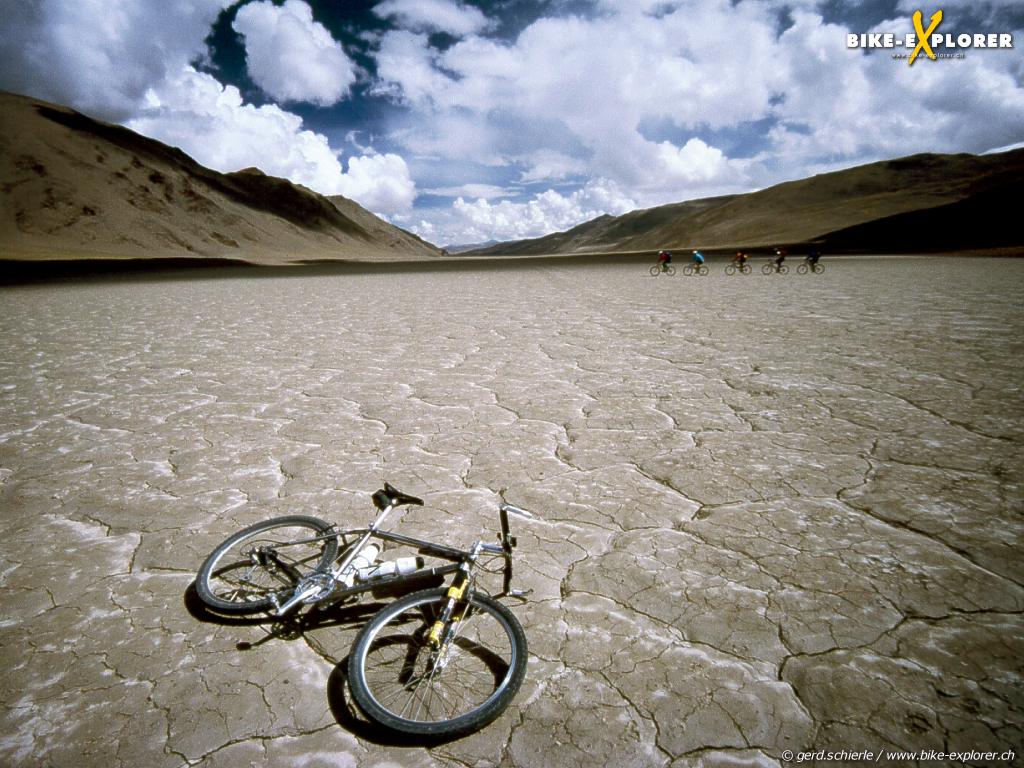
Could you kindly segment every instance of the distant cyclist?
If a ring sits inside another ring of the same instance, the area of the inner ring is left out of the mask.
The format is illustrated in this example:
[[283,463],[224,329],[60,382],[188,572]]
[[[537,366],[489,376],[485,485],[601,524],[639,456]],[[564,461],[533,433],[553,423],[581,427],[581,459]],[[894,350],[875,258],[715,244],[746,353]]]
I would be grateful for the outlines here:
[[737,251],[733,259],[733,262],[737,267],[742,268],[747,262],[749,257],[748,254],[742,251]]
[[665,250],[661,250],[658,255],[658,263],[660,266],[662,271],[667,271],[668,264],[670,264],[672,260],[672,255],[669,251]]
[[817,264],[821,257],[819,252],[815,249],[811,249],[806,256],[805,259],[809,264],[812,268]]
[[773,261],[777,272],[780,271],[783,264],[788,254],[787,250],[784,248],[776,247],[775,250],[776,257]]
[[699,250],[694,249],[692,252],[692,258],[695,267],[699,267],[705,263],[705,258]]

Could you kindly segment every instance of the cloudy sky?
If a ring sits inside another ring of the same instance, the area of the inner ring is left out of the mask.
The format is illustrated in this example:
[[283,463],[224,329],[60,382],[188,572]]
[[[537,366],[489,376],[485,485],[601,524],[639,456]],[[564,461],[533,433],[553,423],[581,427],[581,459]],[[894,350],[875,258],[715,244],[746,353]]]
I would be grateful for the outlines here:
[[1024,46],[1024,5],[1016,0],[949,0],[931,8],[906,0],[472,0],[166,0],[5,0],[0,33],[0,88],[62,103],[181,148],[201,163],[224,172],[254,165],[327,194],[342,194],[438,245],[517,239],[566,229],[596,216],[719,194],[752,190],[814,173],[922,151],[982,153],[1024,142],[1024,59],[1019,50],[961,50],[963,58],[908,61],[892,57],[908,51],[848,49],[848,33],[912,33],[912,11],[945,11],[938,33],[1013,32],[1015,45]]

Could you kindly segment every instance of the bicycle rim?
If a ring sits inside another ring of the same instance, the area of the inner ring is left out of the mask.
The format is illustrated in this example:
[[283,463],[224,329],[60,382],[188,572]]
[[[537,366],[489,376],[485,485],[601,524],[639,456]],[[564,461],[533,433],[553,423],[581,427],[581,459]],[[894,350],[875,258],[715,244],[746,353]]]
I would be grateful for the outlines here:
[[330,529],[329,525],[316,519],[297,516],[266,521],[239,532],[222,543],[201,566],[196,582],[197,593],[208,606],[223,613],[240,614],[257,612],[272,607],[271,595],[284,594],[293,589],[299,578],[327,567],[339,550],[336,537],[315,540]]
[[385,608],[363,629],[350,654],[349,679],[355,701],[367,716],[392,730],[408,734],[426,736],[456,736],[477,730],[496,718],[508,706],[522,682],[526,666],[526,641],[520,625],[506,607],[486,596],[472,595],[465,617],[457,623],[454,638],[440,653],[432,650],[426,637],[447,599],[444,589],[415,593]]

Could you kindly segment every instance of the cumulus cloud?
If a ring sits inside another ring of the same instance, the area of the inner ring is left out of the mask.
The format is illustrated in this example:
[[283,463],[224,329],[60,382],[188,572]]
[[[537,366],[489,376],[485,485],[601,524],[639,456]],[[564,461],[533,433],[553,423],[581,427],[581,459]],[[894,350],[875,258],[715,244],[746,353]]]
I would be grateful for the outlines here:
[[[790,83],[774,108],[782,121],[771,133],[773,153],[793,168],[802,170],[826,157],[847,158],[847,164],[922,151],[983,151],[1020,140],[1024,116],[1024,96],[1013,56],[1001,56],[1002,51],[971,51],[964,60],[929,61],[923,57],[910,68],[904,60],[894,60],[885,51],[870,53],[835,46],[835,36],[847,33],[845,28],[824,23],[815,13],[797,13],[792,27],[781,37],[779,65],[787,71]],[[909,18],[883,22],[877,29],[903,35],[913,31]]]
[[410,176],[409,169],[403,158],[398,155],[389,153],[351,157],[348,162],[348,171],[340,178],[340,193],[358,202],[371,211],[384,215],[391,215],[408,212],[412,207],[416,194],[416,186]]
[[605,213],[621,214],[636,208],[636,202],[622,192],[615,183],[605,179],[597,179],[567,195],[549,189],[525,202],[500,201],[494,204],[482,197],[472,201],[460,197],[455,200],[450,211],[439,227],[436,223],[429,229],[433,232],[443,231],[445,244],[473,243],[491,239],[512,240],[537,237],[556,231],[568,229]]
[[[1024,123],[1024,95],[1019,58],[1007,51],[972,51],[961,61],[923,61],[910,68],[882,52],[867,53],[846,48],[844,41],[848,30],[842,23],[826,23],[814,1],[730,3],[726,0],[595,0],[593,14],[540,18],[510,41],[470,33],[447,48],[435,48],[426,34],[390,31],[379,40],[379,88],[409,108],[408,128],[393,137],[414,153],[508,168],[508,180],[527,184],[606,178],[631,199],[644,206],[751,189],[825,170],[921,151],[983,151],[1020,142]],[[614,212],[595,205],[573,206],[570,194],[540,194],[527,203],[458,200],[452,210],[432,221],[438,231],[451,226],[452,240],[488,239],[485,224],[501,237],[533,236],[577,223],[578,213]],[[912,32],[908,14],[885,24],[885,31]],[[544,126],[543,135],[530,133],[531,146],[523,148],[524,126]]]
[[374,7],[373,12],[381,18],[394,20],[397,25],[407,30],[433,32],[445,32],[460,37],[484,31],[492,27],[493,23],[477,8],[458,2],[447,0],[385,0]]
[[176,76],[186,65],[206,55],[205,39],[215,18],[231,0],[193,0],[183,3],[140,3],[133,0],[77,0],[73,2],[42,0],[11,5],[0,28],[0,88],[72,106],[99,118],[120,122],[133,114],[148,89],[162,82],[167,76]]
[[404,159],[394,154],[357,156],[349,159],[347,172],[325,136],[302,128],[302,118],[275,105],[256,106],[244,103],[240,93],[234,86],[224,86],[211,76],[187,67],[177,77],[168,79],[147,93],[145,110],[127,124],[131,129],[182,149],[202,164],[225,173],[254,165],[269,174],[289,179],[323,194],[343,194],[375,212],[386,215],[408,211],[416,193]]
[[[401,138],[415,151],[423,151],[428,140],[431,154],[464,157],[468,147],[491,149],[490,161],[480,152],[475,159],[495,165],[517,164],[525,181],[564,178],[587,170],[593,177],[606,177],[646,195],[670,185],[672,194],[685,194],[690,186],[715,188],[742,182],[742,168],[722,157],[706,142],[692,143],[686,131],[715,128],[765,117],[781,84],[780,73],[770,67],[751,67],[746,57],[722,57],[720,53],[740,40],[752,59],[768,58],[776,45],[773,19],[751,4],[732,5],[711,0],[699,0],[669,13],[661,2],[654,16],[631,4],[592,19],[578,17],[544,18],[530,25],[511,44],[472,35],[443,51],[432,48],[428,37],[400,30],[384,34],[377,54],[380,88],[417,110],[417,130]],[[498,112],[517,115],[523,122],[558,124],[552,135],[568,134],[574,147],[539,144],[525,154],[512,136],[498,137],[493,119],[481,119]],[[643,134],[642,125],[658,120],[671,126],[680,139],[654,141]],[[460,130],[454,132],[434,127],[455,122]]]
[[347,96],[357,77],[356,66],[326,28],[314,20],[311,7],[302,0],[287,0],[281,7],[266,0],[261,0],[243,6],[238,12],[233,23],[233,29],[244,37],[248,70],[255,83],[268,95],[283,102],[306,102],[327,106],[337,103]]

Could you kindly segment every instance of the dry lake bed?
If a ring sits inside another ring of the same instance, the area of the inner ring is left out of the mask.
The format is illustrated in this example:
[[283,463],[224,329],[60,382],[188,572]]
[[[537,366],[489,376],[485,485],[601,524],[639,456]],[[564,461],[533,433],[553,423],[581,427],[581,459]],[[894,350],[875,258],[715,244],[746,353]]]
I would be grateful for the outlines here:
[[[12,766],[584,766],[743,766],[829,763],[827,751],[931,750],[905,759],[886,754],[876,764],[1019,764],[1024,742],[1024,259],[827,258],[823,275],[726,276],[716,263],[707,277],[649,277],[646,264],[574,266],[562,261],[520,268],[408,269],[399,266],[257,278],[234,272],[9,286],[0,292],[0,764]],[[525,603],[511,602],[531,644],[527,678],[513,706],[490,727],[466,739],[426,748],[389,744],[351,712],[342,665],[360,621],[315,621],[299,628],[211,621],[193,608],[189,586],[205,554],[237,528],[277,514],[309,514],[352,526],[370,520],[369,495],[386,480],[428,502],[400,520],[400,530],[465,545],[493,535],[502,498],[536,512],[537,521],[518,521],[517,581],[533,590]],[[973,751],[969,759],[929,759],[939,752]]]

